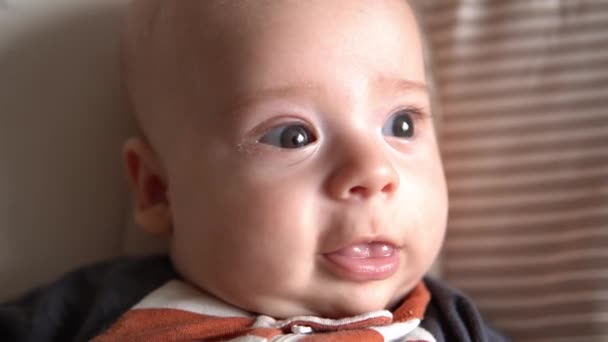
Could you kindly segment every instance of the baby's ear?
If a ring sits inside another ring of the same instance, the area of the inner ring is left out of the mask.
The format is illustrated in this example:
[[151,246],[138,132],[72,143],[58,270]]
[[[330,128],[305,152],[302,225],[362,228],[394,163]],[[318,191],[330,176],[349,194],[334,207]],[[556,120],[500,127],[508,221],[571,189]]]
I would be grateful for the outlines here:
[[167,197],[167,181],[160,161],[151,146],[141,138],[134,137],[127,140],[123,147],[123,158],[132,192],[134,201],[134,214],[136,224],[143,228],[146,232],[154,234],[163,234],[171,232],[172,228],[171,216],[168,198]]

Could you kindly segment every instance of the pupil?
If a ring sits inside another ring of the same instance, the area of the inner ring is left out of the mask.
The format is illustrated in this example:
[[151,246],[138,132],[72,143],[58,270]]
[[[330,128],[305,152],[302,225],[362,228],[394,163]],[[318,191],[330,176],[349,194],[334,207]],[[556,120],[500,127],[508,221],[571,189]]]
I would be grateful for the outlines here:
[[411,137],[413,134],[413,126],[411,120],[411,118],[405,115],[401,115],[396,118],[395,119],[393,128],[393,132],[395,136],[402,137]]
[[291,127],[286,129],[282,137],[282,146],[290,148],[300,147],[307,145],[309,141],[307,132],[304,128],[300,127]]

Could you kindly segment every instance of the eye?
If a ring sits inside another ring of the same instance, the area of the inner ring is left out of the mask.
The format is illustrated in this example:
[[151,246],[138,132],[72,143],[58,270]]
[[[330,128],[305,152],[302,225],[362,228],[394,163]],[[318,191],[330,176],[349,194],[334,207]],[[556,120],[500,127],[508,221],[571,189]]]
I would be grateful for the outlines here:
[[304,147],[316,141],[313,133],[305,126],[296,124],[290,124],[276,127],[267,132],[259,141],[259,142],[286,149],[295,149]]
[[400,138],[409,138],[413,137],[415,131],[414,128],[414,120],[411,113],[407,110],[403,110],[391,116],[382,129],[382,133],[388,136],[392,136]]

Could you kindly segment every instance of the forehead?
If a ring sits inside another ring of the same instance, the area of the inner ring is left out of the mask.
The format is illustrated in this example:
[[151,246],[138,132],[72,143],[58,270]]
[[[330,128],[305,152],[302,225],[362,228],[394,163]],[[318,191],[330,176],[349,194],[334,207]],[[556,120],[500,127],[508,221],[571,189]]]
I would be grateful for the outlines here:
[[[137,60],[134,75],[142,76],[138,84],[167,99],[180,98],[179,103],[196,100],[199,107],[203,93],[206,107],[228,101],[237,94],[251,94],[269,88],[294,88],[309,89],[331,85],[337,88],[342,85],[365,87],[371,84],[388,84],[396,82],[376,82],[376,80],[404,80],[423,84],[425,80],[420,43],[415,19],[405,0],[183,0],[140,0],[135,2],[136,13],[133,17],[139,24],[131,26],[139,27],[132,36],[142,38],[143,43],[130,49]],[[149,82],[150,74],[163,79]],[[347,93],[353,89],[341,88]]]
[[419,36],[415,20],[406,2],[399,0],[355,0],[263,1],[245,1],[189,2],[193,8],[184,5],[179,12],[182,44],[185,54],[191,56],[189,62],[199,71],[199,75],[220,77],[225,81],[239,79],[235,86],[259,88],[290,85],[297,80],[304,85],[318,83],[321,77],[340,82],[359,77],[361,82],[367,82],[373,78],[384,79],[400,78],[424,84],[424,71]]
[[[310,0],[306,1],[294,0],[140,0],[135,1],[130,19],[134,41],[142,41],[157,48],[154,52],[141,57],[173,57],[174,61],[183,62],[176,55],[191,55],[193,60],[199,64],[212,61],[254,59],[258,57],[266,57],[269,50],[285,60],[304,60],[308,57],[333,59],[349,57],[349,60],[372,61],[380,59],[385,54],[391,54],[393,61],[401,62],[400,67],[415,64],[413,59],[420,50],[418,32],[412,12],[405,0]],[[384,63],[391,59],[385,58]]]

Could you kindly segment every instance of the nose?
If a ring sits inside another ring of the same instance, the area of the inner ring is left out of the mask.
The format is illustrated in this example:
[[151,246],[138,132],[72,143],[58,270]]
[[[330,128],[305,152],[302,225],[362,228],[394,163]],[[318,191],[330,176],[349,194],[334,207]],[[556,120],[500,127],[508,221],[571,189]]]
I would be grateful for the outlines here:
[[351,145],[347,151],[340,151],[341,157],[336,158],[337,160],[336,167],[330,175],[327,184],[327,189],[330,196],[336,200],[369,199],[373,197],[381,196],[388,198],[393,196],[399,186],[399,175],[393,164],[386,155],[386,152],[370,143],[368,144],[359,144],[356,146]]

